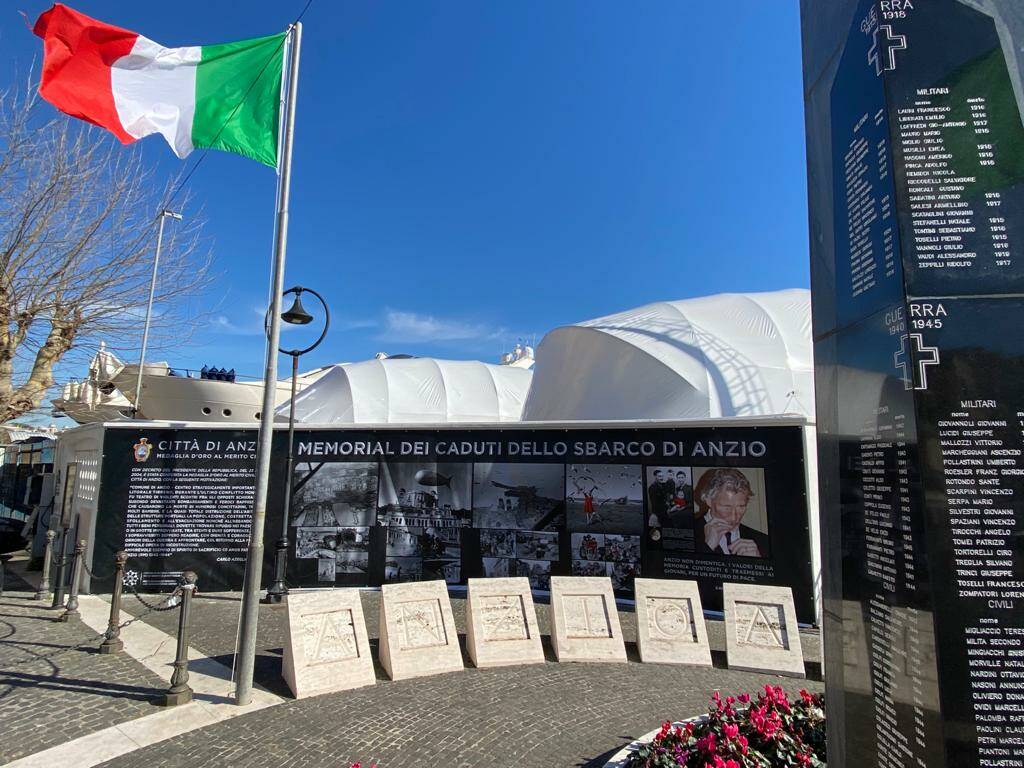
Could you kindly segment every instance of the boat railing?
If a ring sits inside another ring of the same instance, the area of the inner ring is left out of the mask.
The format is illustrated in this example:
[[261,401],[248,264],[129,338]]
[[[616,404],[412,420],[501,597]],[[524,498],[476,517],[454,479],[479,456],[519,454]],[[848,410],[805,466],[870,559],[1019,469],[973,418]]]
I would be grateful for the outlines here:
[[251,381],[262,381],[262,376],[248,375],[235,372],[233,368],[229,370],[204,367],[200,370],[169,366],[166,375],[175,377],[204,380],[234,382],[238,380]]

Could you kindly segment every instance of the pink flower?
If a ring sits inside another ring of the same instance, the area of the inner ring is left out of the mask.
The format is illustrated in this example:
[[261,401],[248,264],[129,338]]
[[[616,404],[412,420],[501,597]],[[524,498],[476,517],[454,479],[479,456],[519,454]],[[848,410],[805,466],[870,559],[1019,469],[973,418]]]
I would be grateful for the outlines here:
[[717,748],[717,741],[715,733],[709,733],[708,735],[698,740],[696,745],[698,750],[705,753],[714,753]]
[[727,724],[729,723],[723,725],[723,731],[727,739],[731,740],[736,738],[738,736],[739,730],[738,726],[734,724]]
[[750,702],[750,695],[746,693],[739,695],[738,699],[740,702],[745,704]]

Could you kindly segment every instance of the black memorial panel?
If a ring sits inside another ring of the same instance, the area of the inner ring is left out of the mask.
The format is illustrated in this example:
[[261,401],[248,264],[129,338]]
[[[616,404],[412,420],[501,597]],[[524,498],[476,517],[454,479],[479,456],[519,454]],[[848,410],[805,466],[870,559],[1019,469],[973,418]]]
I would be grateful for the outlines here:
[[[526,576],[535,590],[547,591],[552,574],[608,576],[620,598],[631,598],[636,576],[696,579],[707,610],[722,610],[722,581],[791,585],[800,622],[814,623],[815,613],[803,456],[803,428],[795,426],[535,429],[301,429],[296,432],[292,503],[287,523],[289,584],[296,586],[373,586],[388,582],[433,579],[464,585],[470,577]],[[239,431],[118,427],[106,430],[95,563],[109,563],[118,548],[129,552],[131,579],[139,588],[159,590],[173,585],[186,567],[200,572],[204,590],[237,589],[242,583],[253,501],[255,430]],[[265,530],[265,583],[276,542],[282,533],[286,431],[275,432],[273,466]],[[716,494],[728,493],[745,503],[742,519],[720,528],[729,515]],[[109,589],[109,581],[100,580],[92,588]]]
[[[830,3],[804,0],[804,34],[822,38],[821,18],[849,25],[845,44],[832,61],[806,73],[809,173],[833,178],[829,195],[811,183],[812,266],[823,523],[827,671],[829,708],[840,716],[830,720],[830,766],[925,766],[929,768],[1024,765],[1024,682],[1024,628],[1021,526],[1024,486],[1024,362],[1018,330],[1024,314],[1024,123],[1024,63],[1019,59],[1024,17],[1019,0],[863,0],[852,19],[837,20]],[[831,218],[835,253],[814,237],[813,223]],[[830,114],[825,118],[818,106],[822,89],[830,88]],[[835,275],[820,268],[826,253]]]

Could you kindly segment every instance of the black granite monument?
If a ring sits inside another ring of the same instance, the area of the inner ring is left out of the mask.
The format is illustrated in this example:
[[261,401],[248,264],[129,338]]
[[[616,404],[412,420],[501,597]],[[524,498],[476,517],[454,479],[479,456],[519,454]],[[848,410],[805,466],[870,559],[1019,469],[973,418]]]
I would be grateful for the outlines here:
[[1024,0],[802,0],[825,607],[825,652],[830,766],[1024,767],[1024,185]]

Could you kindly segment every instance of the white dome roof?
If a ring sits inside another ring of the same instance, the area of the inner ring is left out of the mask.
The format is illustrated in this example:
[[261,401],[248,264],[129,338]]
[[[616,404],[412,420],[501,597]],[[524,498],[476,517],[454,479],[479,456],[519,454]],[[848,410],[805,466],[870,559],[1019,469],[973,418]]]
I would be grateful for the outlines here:
[[553,330],[545,336],[537,349],[533,383],[523,413],[523,420],[575,420],[662,419],[799,414],[814,419],[810,292],[804,288],[771,292],[727,294],[651,304],[628,311]]
[[[296,396],[296,421],[317,424],[385,424],[499,422],[520,421],[533,372],[523,368],[494,365],[476,361],[457,361],[428,358],[394,359],[384,358],[336,366]],[[277,409],[278,416],[287,416],[289,406],[285,403]]]

